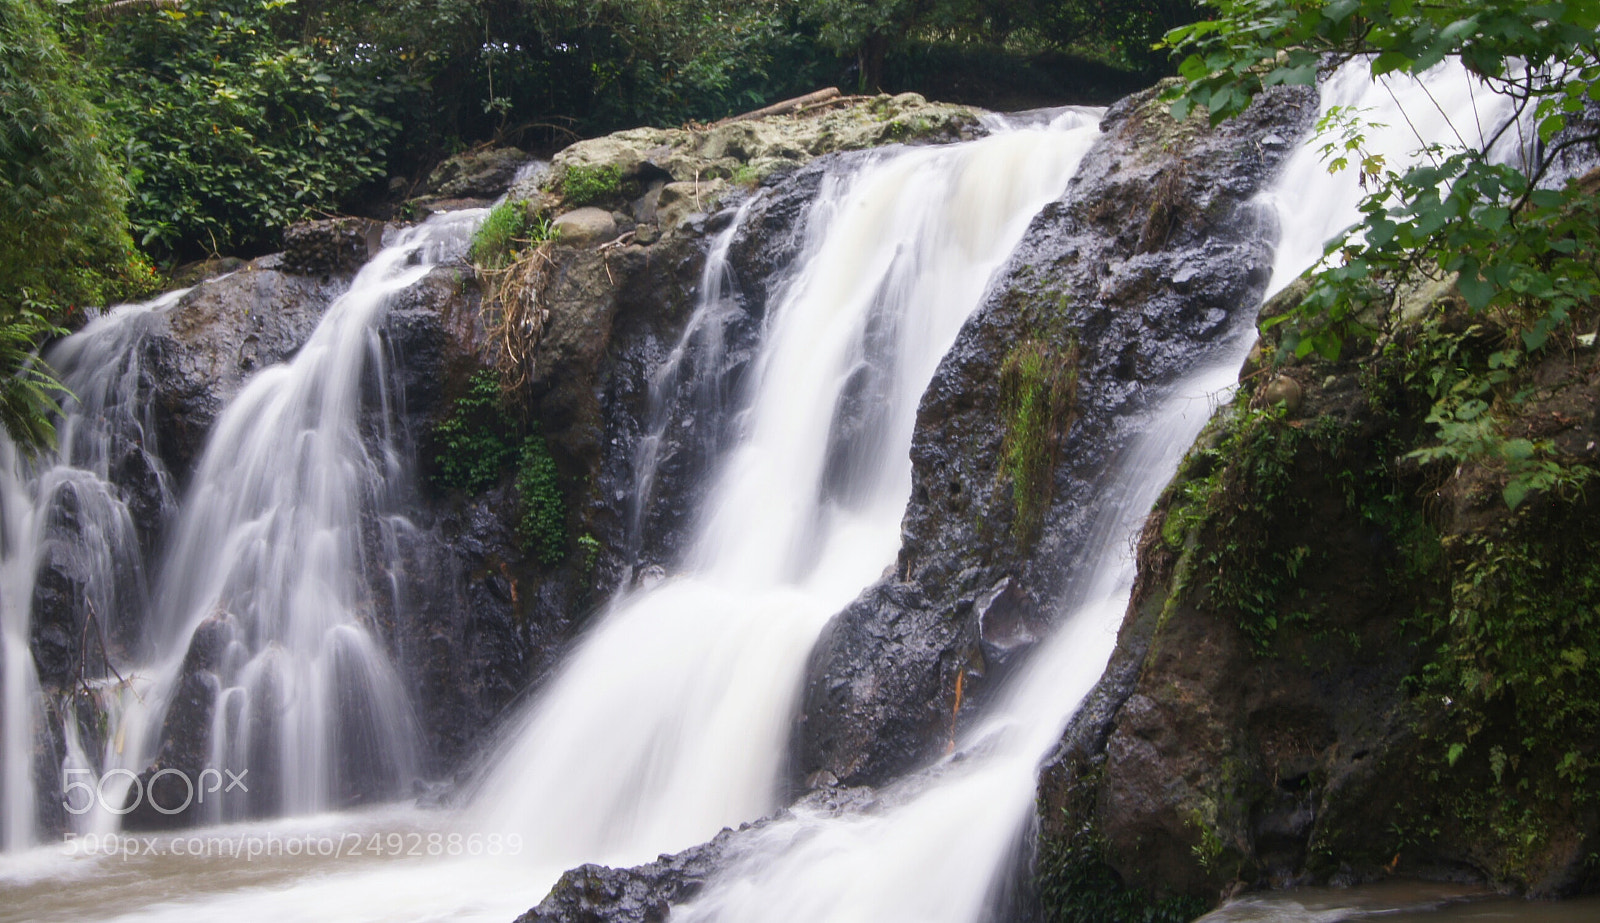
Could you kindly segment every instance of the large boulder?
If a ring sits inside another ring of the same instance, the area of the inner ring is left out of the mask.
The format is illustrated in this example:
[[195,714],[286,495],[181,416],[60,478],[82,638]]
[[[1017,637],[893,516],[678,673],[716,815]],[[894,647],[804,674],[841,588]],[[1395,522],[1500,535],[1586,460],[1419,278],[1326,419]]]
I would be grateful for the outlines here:
[[[1220,410],[1152,514],[1138,546],[1139,575],[1110,667],[1043,770],[1039,789],[1041,874],[1067,883],[1092,878],[1146,899],[1214,898],[1249,888],[1378,881],[1395,875],[1482,882],[1549,898],[1593,889],[1600,815],[1555,768],[1595,753],[1578,713],[1598,707],[1600,690],[1565,669],[1600,650],[1571,617],[1597,606],[1593,499],[1556,490],[1541,493],[1513,511],[1502,498],[1507,469],[1495,456],[1426,464],[1407,455],[1435,438],[1414,358],[1450,340],[1463,367],[1485,360],[1511,333],[1482,329],[1449,284],[1401,286],[1394,333],[1335,362],[1312,358],[1242,381],[1239,397]],[[1505,432],[1547,445],[1548,460],[1591,467],[1600,462],[1600,359],[1592,351],[1536,353],[1505,387],[1527,397],[1497,405]],[[1512,694],[1515,672],[1502,668],[1496,693],[1479,658],[1519,665],[1534,675]],[[1292,288],[1262,312],[1268,316],[1298,302],[1305,290]],[[1277,400],[1287,378],[1301,397],[1293,412]],[[1441,679],[1465,668],[1466,681],[1440,688]],[[1489,645],[1457,639],[1481,630]]]
[[[896,143],[940,143],[973,138],[983,133],[977,113],[967,108],[929,102],[914,93],[891,96],[838,98],[808,111],[726,122],[711,126],[674,129],[638,128],[575,143],[556,154],[539,184],[553,204],[630,207],[639,223],[664,233],[680,226],[689,215],[714,211],[725,198],[776,174],[784,174],[830,153],[861,150]],[[532,199],[535,195],[519,186],[517,194]]]
[[309,337],[329,304],[348,287],[348,274],[309,276],[285,273],[277,256],[254,260],[246,268],[194,288],[161,316],[142,344],[142,363],[154,416],[154,435],[162,460],[180,482],[186,478],[217,415],[254,372],[290,358]]
[[383,226],[381,222],[356,218],[339,218],[302,222],[289,226],[283,233],[284,248],[281,264],[283,271],[301,275],[353,274],[381,248]]
[[429,175],[422,192],[443,198],[466,198],[491,199],[505,192],[512,184],[520,171],[535,160],[526,153],[514,147],[486,147],[460,154],[443,161]]

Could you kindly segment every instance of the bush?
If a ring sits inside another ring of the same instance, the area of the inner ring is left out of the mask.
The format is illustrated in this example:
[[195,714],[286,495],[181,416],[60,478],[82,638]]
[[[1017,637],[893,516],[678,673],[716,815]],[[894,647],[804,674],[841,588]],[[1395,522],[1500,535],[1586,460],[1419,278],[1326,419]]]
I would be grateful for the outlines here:
[[581,206],[594,204],[618,196],[621,184],[621,169],[615,165],[599,166],[589,166],[575,165],[567,169],[562,181],[562,193],[569,204]]
[[120,17],[105,28],[96,57],[105,81],[106,107],[123,133],[133,196],[129,211],[139,245],[173,256],[271,247],[282,227],[316,213],[334,211],[363,184],[386,176],[385,150],[400,126],[375,111],[389,89],[372,74],[376,66],[347,47],[302,41],[286,17],[292,4],[283,0],[222,0],[203,6],[189,1],[174,12]]

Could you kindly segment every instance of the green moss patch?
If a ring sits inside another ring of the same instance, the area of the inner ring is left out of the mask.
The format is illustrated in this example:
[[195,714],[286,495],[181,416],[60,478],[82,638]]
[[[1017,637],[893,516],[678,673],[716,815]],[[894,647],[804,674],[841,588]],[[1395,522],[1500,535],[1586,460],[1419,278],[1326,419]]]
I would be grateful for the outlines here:
[[1075,339],[1064,349],[1056,349],[1038,340],[1028,340],[1011,349],[1000,370],[1001,407],[1007,429],[1001,450],[1001,474],[1011,482],[1015,516],[1012,533],[1020,542],[1029,543],[1036,539],[1053,494],[1054,473],[1062,440],[1071,426],[1076,396],[1079,354]]

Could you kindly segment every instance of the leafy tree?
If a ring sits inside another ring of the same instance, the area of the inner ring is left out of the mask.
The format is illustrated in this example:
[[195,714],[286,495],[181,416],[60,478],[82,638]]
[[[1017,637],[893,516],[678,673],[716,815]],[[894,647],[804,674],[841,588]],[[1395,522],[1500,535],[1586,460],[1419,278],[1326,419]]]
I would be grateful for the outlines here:
[[[1166,41],[1187,54],[1179,69],[1186,83],[1172,93],[1174,115],[1182,117],[1198,105],[1216,122],[1240,112],[1264,87],[1314,83],[1322,66],[1362,56],[1374,77],[1395,73],[1419,76],[1449,57],[1456,57],[1492,91],[1511,97],[1515,115],[1498,133],[1532,129],[1538,144],[1525,145],[1522,162],[1497,163],[1485,147],[1433,145],[1420,165],[1401,174],[1364,151],[1361,129],[1340,112],[1322,126],[1341,134],[1330,142],[1336,168],[1356,158],[1372,191],[1362,206],[1363,218],[1350,234],[1329,244],[1327,270],[1317,276],[1301,306],[1276,321],[1291,324],[1284,347],[1297,355],[1338,356],[1347,337],[1373,333],[1361,319],[1363,306],[1392,301],[1392,288],[1413,273],[1459,274],[1458,288],[1470,307],[1519,319],[1522,351],[1538,351],[1557,330],[1568,329],[1573,312],[1600,300],[1600,232],[1592,220],[1600,206],[1592,185],[1547,189],[1543,179],[1556,153],[1600,140],[1596,127],[1569,130],[1568,120],[1600,96],[1600,0],[1531,4],[1502,0],[1421,4],[1400,0],[1213,0],[1219,18],[1172,31]],[[1452,452],[1483,451],[1482,424],[1458,428],[1460,407],[1474,408],[1504,375],[1491,375],[1464,386],[1471,392],[1443,395],[1434,415],[1447,442],[1460,438]],[[1501,373],[1516,366],[1523,353],[1512,349],[1497,360]]]
[[357,45],[300,39],[295,0],[182,0],[176,8],[117,17],[104,27],[85,26],[96,41],[92,57],[106,83],[105,106],[126,137],[124,151],[134,194],[129,211],[139,243],[160,253],[179,255],[270,246],[283,226],[319,211],[333,211],[363,184],[387,175],[385,149],[400,125],[376,112],[392,92],[385,84],[382,67]]
[[89,102],[76,65],[64,51],[50,23],[32,0],[0,0],[0,425],[19,445],[31,450],[54,439],[49,419],[59,388],[46,366],[32,355],[43,338],[59,332],[54,319],[147,283],[150,270],[137,259],[125,228],[126,188],[107,150],[107,132],[100,114]]
[[0,0],[0,254],[0,301],[9,312],[21,310],[24,290],[34,299],[68,307],[96,299],[136,267],[125,227],[126,186],[107,150],[107,128],[79,81],[80,70],[63,50],[51,27],[33,0]]

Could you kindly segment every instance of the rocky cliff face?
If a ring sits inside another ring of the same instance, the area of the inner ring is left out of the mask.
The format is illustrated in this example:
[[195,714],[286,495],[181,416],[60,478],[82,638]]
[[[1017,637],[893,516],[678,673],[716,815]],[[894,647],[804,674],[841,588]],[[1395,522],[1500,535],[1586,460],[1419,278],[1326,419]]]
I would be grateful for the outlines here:
[[[914,492],[904,523],[904,545],[895,571],[835,618],[814,655],[795,738],[796,786],[820,798],[837,786],[879,785],[942,753],[950,734],[1048,628],[1063,556],[1084,533],[1091,484],[1129,434],[1118,422],[1150,386],[1169,381],[1250,320],[1272,264],[1252,198],[1309,123],[1312,97],[1302,93],[1272,94],[1245,118],[1211,132],[1198,123],[1174,124],[1152,92],[1122,102],[1108,113],[1101,138],[1063,198],[1043,211],[942,364],[921,405],[913,448]],[[526,919],[649,919],[703,879],[704,869],[676,857],[635,870],[573,870]],[[1036,430],[1014,413],[1021,392],[1054,410]],[[742,256],[735,245],[736,263],[769,272],[783,257],[752,251]]]
[[[1425,368],[1440,349],[1452,349],[1461,369],[1474,368],[1505,341],[1507,319],[1478,322],[1446,283],[1409,293],[1398,330],[1337,363],[1313,360],[1264,371],[1253,358],[1237,401],[1221,411],[1150,519],[1139,546],[1140,575],[1110,670],[1044,770],[1040,786],[1040,875],[1049,919],[1093,920],[1108,900],[1130,906],[1296,883],[1369,881],[1400,875],[1483,881],[1548,897],[1593,888],[1597,814],[1582,767],[1595,750],[1581,727],[1600,693],[1585,665],[1595,649],[1594,500],[1582,492],[1553,487],[1512,509],[1501,495],[1513,472],[1496,456],[1429,463],[1408,454],[1435,441]],[[1544,445],[1551,472],[1593,468],[1599,431],[1595,353],[1572,342],[1521,367],[1494,408],[1506,436]],[[1267,311],[1280,310],[1300,295],[1293,287]]]

